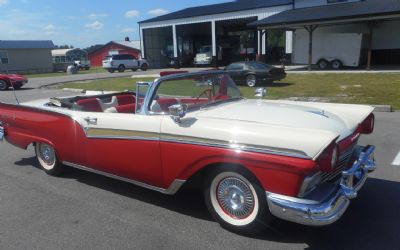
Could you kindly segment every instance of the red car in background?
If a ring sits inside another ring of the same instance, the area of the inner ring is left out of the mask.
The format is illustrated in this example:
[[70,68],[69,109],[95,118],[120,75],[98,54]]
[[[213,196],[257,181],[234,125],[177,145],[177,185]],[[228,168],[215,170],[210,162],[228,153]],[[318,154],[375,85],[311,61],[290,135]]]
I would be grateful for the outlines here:
[[11,87],[14,87],[14,89],[19,89],[24,85],[28,83],[28,80],[24,76],[15,74],[8,74],[10,75],[4,74],[0,74],[0,91],[4,91]]

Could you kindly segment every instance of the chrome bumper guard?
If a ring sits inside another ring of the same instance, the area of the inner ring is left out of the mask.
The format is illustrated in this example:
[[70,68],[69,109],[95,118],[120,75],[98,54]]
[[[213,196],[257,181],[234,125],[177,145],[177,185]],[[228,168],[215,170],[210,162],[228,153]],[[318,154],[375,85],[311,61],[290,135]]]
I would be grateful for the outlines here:
[[336,221],[343,215],[350,203],[350,200],[356,198],[358,192],[362,187],[364,185],[369,173],[377,169],[373,155],[375,148],[374,146],[369,146],[363,147],[359,146],[355,151],[356,160],[351,168],[342,172],[342,177],[337,187],[337,191],[322,201],[318,201],[285,196],[266,192],[267,198],[270,211],[273,215],[279,218],[301,224],[313,226],[320,226],[332,224]]
[[0,141],[3,141],[4,137],[4,128],[2,123],[0,121]]

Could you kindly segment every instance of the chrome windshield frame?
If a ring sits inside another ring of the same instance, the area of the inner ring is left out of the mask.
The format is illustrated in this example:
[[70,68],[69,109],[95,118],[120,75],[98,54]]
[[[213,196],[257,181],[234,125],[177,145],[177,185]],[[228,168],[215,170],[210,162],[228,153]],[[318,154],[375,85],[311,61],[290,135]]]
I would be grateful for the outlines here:
[[150,85],[148,90],[143,105],[144,103],[144,108],[142,108],[140,113],[138,114],[147,115],[166,115],[166,113],[165,112],[161,113],[156,113],[151,111],[150,108],[150,103],[154,95],[158,88],[158,87],[162,82],[170,80],[181,79],[199,76],[206,75],[208,76],[213,75],[222,75],[220,74],[227,75],[226,71],[222,70],[210,70],[208,71],[203,71],[190,73],[176,74],[166,76],[155,79],[155,81]]

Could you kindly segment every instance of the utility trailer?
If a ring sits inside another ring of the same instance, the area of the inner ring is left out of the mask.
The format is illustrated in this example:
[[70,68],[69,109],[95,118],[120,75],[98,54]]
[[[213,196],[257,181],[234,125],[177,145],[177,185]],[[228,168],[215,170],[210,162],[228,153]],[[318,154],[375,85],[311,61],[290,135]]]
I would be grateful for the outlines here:
[[[314,33],[313,38],[312,60],[312,64],[317,65],[320,70],[332,69],[337,70],[343,67],[359,67],[365,60],[365,40],[363,34],[353,33]],[[308,64],[309,54],[308,56],[309,40],[308,33],[304,32],[296,32],[294,40],[294,52],[292,56],[292,62],[296,64]]]

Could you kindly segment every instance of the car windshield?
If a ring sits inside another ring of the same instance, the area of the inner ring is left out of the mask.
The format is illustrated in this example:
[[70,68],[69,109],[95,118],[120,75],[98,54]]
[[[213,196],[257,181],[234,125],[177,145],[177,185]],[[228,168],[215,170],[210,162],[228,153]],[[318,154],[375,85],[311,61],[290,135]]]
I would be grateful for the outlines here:
[[249,66],[252,68],[256,70],[267,70],[271,68],[271,66],[270,65],[258,62],[251,62],[250,61]]
[[230,76],[226,74],[207,74],[203,75],[197,75],[190,77],[165,80],[160,83],[149,105],[150,105],[149,110],[155,113],[169,113],[169,107],[176,104],[183,104],[187,105],[189,111],[199,110],[199,109],[228,102],[242,99],[242,94]]
[[207,53],[211,52],[211,47],[209,46],[204,46],[206,47],[201,47],[199,52],[202,53]]
[[111,60],[112,56],[107,56],[103,59],[106,61],[107,61]]

